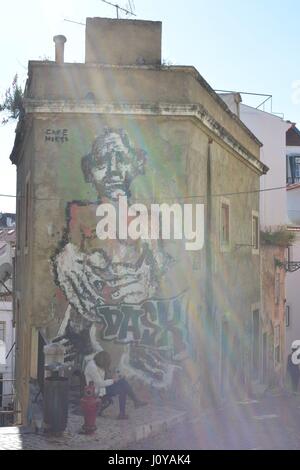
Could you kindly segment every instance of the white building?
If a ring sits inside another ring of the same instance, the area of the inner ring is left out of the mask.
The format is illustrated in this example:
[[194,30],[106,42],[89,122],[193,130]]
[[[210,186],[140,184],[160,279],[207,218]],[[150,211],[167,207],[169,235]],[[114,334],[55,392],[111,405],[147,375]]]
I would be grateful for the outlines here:
[[[243,104],[239,93],[229,93],[220,95],[232,112],[236,114],[242,121],[260,141],[263,145],[261,148],[261,160],[269,169],[268,173],[260,178],[260,225],[262,229],[284,226],[288,223],[287,209],[286,180],[286,133],[291,126],[291,123],[285,121],[281,118],[275,115],[247,105]],[[283,188],[278,190],[268,191],[271,188]],[[299,172],[299,182],[300,180],[300,170]]]
[[[266,231],[277,232],[279,228],[285,228],[288,222],[287,209],[286,178],[286,133],[290,127],[290,123],[273,114],[241,104],[240,109],[240,118],[263,144],[261,151],[261,160],[269,169],[268,173],[260,179],[260,229]],[[262,291],[261,304],[260,331],[261,358],[262,370],[266,369],[267,373],[262,373],[261,380],[265,383],[283,386],[285,375],[286,359],[285,355],[286,345],[285,316],[286,288],[286,279],[284,268],[276,265],[276,258],[282,263],[285,259],[285,250],[281,247],[261,245],[261,273]]]
[[[286,133],[290,127],[290,123],[288,123],[278,116],[241,104],[240,107],[240,118],[254,134],[263,144],[261,151],[261,161],[270,168],[268,173],[260,178],[261,191],[260,200],[260,224],[262,229],[284,226],[288,223],[287,211],[286,180]],[[278,190],[266,191],[271,188],[283,188]]]
[[287,190],[281,189],[262,192],[260,201],[260,220],[262,228],[269,228],[287,225],[295,235],[293,246],[289,248],[288,261],[292,263],[288,267],[286,278],[286,324],[285,347],[285,358],[290,353],[293,340],[300,340],[300,269],[296,271],[298,260],[300,268],[300,132],[295,125],[271,114],[240,104],[240,118],[263,143],[261,151],[261,159],[269,168],[269,172],[261,178],[261,190],[273,188],[281,188],[287,186]]
[[12,300],[13,282],[13,263],[15,239],[15,228],[11,227],[2,228],[0,227],[0,426],[8,425],[12,422],[13,416],[1,412],[10,410],[14,399],[14,381],[15,351],[14,347],[15,341],[15,332],[13,318],[13,304]]
[[0,408],[4,409],[6,407],[12,402],[14,389],[13,385],[14,373],[14,343],[15,339],[14,334],[12,306],[12,301],[0,301]]
[[[300,266],[300,132],[293,123],[287,133],[286,148],[286,159],[287,195],[287,203],[289,223],[289,228],[295,235],[295,240],[293,245],[289,251],[289,261],[292,262],[291,269],[297,269],[297,264],[295,264],[298,260]],[[287,274],[286,291],[287,301],[286,324],[286,354],[290,354],[292,342],[300,339],[300,270],[296,270]]]

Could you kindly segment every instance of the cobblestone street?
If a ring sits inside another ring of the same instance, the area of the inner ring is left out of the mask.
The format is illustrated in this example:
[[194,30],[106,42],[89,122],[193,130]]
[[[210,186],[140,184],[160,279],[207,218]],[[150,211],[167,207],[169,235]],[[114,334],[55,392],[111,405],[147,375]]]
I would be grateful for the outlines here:
[[[177,419],[164,431],[141,440],[139,435],[132,443],[128,444],[130,437],[129,431],[132,427],[132,423],[115,423],[116,427],[120,427],[122,432],[116,434],[115,438],[107,435],[107,430],[112,425],[109,418],[99,420],[97,436],[88,437],[71,435],[67,433],[62,437],[48,437],[24,431],[20,432],[19,428],[3,428],[0,432],[0,450],[7,450],[98,450],[109,449],[119,450],[123,449],[134,450],[158,450],[179,449],[183,450],[200,449],[204,450],[239,449],[260,450],[269,449],[276,450],[283,449],[300,450],[300,397],[270,396],[259,400],[251,400],[232,404],[221,410],[204,414],[186,422],[182,417],[181,422]],[[106,445],[109,438],[110,446]]]
[[45,450],[64,449],[68,450],[85,449],[92,449],[107,450],[124,448],[132,442],[136,442],[142,440],[151,435],[157,434],[183,421],[185,414],[184,412],[167,406],[155,406],[150,404],[144,407],[137,409],[133,407],[132,403],[128,403],[128,409],[129,419],[122,421],[115,419],[118,415],[118,402],[114,400],[114,404],[107,409],[101,417],[97,417],[97,430],[92,434],[87,436],[81,432],[83,421],[82,413],[75,409],[69,411],[69,415],[67,428],[61,437],[50,436],[46,436],[41,432],[37,434],[25,429],[16,427],[0,428],[0,450]]
[[300,450],[300,401],[299,397],[270,396],[261,400],[248,401],[233,404],[219,411],[198,417],[191,421],[177,425],[168,432],[133,444],[127,449],[149,449],[153,450],[178,449],[227,450],[231,449],[254,450]]

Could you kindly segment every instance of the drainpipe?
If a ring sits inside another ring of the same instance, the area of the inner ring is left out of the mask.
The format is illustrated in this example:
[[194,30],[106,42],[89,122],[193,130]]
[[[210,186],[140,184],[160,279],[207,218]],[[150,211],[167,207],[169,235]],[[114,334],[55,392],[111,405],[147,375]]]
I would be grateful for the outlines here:
[[213,141],[210,137],[208,142],[207,165],[207,199],[206,222],[206,232],[205,236],[206,240],[206,304],[208,324],[212,327],[213,303],[213,292],[212,269],[212,199],[211,176],[211,146]]
[[206,213],[205,236],[206,262],[205,293],[205,303],[206,307],[205,324],[204,354],[205,362],[204,366],[205,370],[205,381],[204,392],[213,406],[215,406],[218,402],[217,384],[218,382],[218,367],[216,367],[215,346],[215,337],[213,313],[213,280],[212,257],[212,251],[213,247],[212,238],[212,164],[211,160],[212,156],[212,148],[213,140],[209,137],[207,152],[206,185]]

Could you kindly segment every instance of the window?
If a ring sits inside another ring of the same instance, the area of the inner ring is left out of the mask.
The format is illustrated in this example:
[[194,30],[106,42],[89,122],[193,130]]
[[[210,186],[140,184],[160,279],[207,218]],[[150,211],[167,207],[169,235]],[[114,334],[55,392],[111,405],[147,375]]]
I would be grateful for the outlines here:
[[221,218],[220,225],[220,238],[221,248],[228,247],[229,247],[230,239],[230,207],[228,202],[224,200],[222,201],[221,202],[221,209],[220,220]]
[[287,158],[288,165],[287,170],[287,183],[289,184],[298,183],[300,180],[300,156],[298,155],[289,155]]
[[17,251],[20,251],[21,245],[21,239],[20,235],[21,231],[21,193],[18,193],[17,198],[17,213],[16,226],[17,244]]
[[274,335],[274,357],[275,365],[281,364],[280,363],[281,350],[280,345],[280,325],[276,325],[278,326],[275,326]]
[[286,307],[285,316],[286,323],[286,327],[289,327],[290,325],[290,306],[287,305]]
[[281,273],[277,272],[275,274],[275,304],[277,304],[278,305],[280,301],[280,274]]
[[0,341],[1,339],[4,343],[5,341],[5,334],[6,326],[6,322],[0,322]]
[[258,213],[257,213],[253,211],[252,214],[252,250],[253,254],[255,254],[259,252],[259,218]]
[[292,246],[288,246],[287,251],[287,259],[288,263],[292,262],[293,258],[293,248]]
[[295,178],[299,178],[300,180],[300,157],[295,157],[294,161],[295,165]]
[[256,310],[252,312],[252,376],[255,381],[259,378],[259,371],[260,349],[260,319],[259,310]]

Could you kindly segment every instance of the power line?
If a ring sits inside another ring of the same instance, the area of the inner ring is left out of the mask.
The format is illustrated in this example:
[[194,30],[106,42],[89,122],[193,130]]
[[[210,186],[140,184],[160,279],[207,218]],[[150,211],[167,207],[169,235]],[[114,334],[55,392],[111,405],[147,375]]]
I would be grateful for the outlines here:
[[[285,186],[280,186],[282,187],[277,187],[247,191],[236,192],[224,193],[215,193],[211,195],[214,197],[226,197],[238,195],[252,194],[268,192],[279,190],[282,190],[288,188]],[[189,199],[204,198],[207,196],[204,194],[200,195],[198,195],[184,196],[178,197],[174,196],[166,197],[166,199]],[[65,198],[44,198],[32,197],[31,199],[35,200],[46,201],[50,201],[65,200]],[[4,197],[20,199],[24,198],[25,196],[20,195],[20,196],[15,195],[1,194],[0,193],[0,197]],[[147,199],[142,199],[145,200]]]

